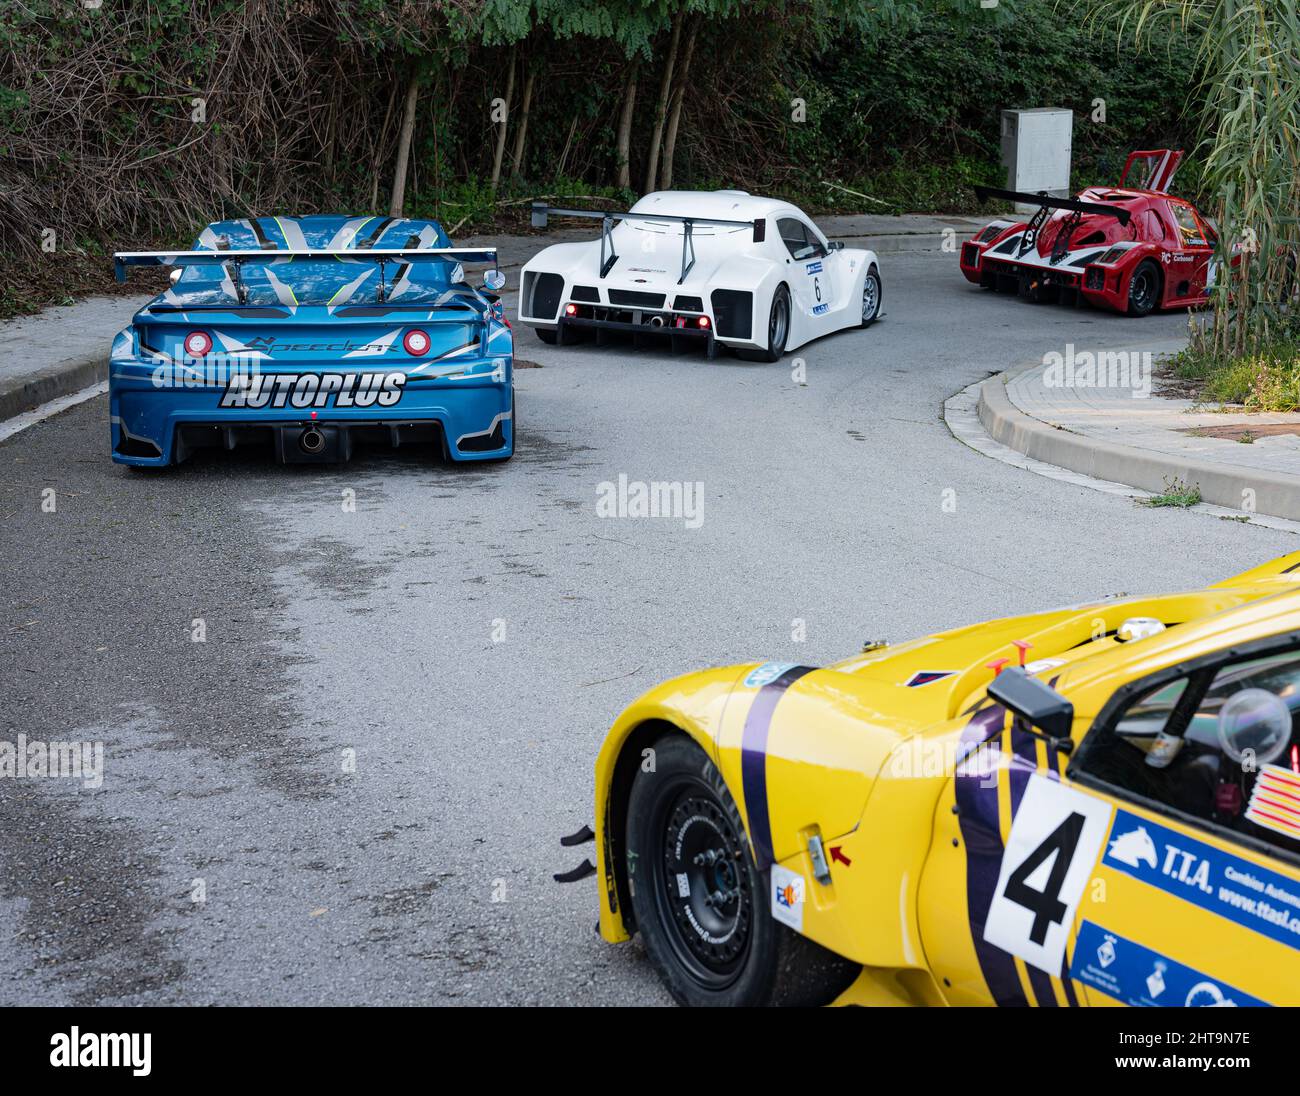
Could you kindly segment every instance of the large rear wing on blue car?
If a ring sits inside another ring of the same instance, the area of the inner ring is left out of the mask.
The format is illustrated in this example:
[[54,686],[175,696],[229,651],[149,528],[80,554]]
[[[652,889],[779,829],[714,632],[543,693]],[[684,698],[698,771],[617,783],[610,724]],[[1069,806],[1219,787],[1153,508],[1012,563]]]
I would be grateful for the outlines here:
[[693,226],[715,226],[751,229],[753,242],[760,243],[765,239],[766,223],[765,217],[752,220],[733,220],[704,217],[626,211],[622,212],[555,208],[542,201],[533,201],[531,208],[531,227],[544,230],[548,225],[548,216],[585,218],[602,221],[600,277],[604,278],[619,258],[614,248],[612,230],[616,222],[625,220],[642,221],[684,225],[681,272],[677,285],[682,285],[695,262]]
[[178,267],[251,263],[268,264],[292,261],[358,261],[412,263],[440,259],[452,262],[498,264],[497,249],[450,248],[382,249],[311,248],[313,249],[213,250],[170,252],[121,252],[114,255],[115,280],[125,282],[128,266],[173,266]]
[[243,264],[272,265],[296,261],[372,262],[378,264],[380,276],[378,299],[382,304],[386,299],[385,269],[388,263],[408,264],[438,260],[454,263],[491,263],[497,273],[490,282],[485,278],[485,288],[495,291],[505,283],[499,269],[496,248],[412,248],[390,249],[366,248],[307,248],[303,249],[226,249],[174,252],[123,252],[114,254],[115,279],[125,283],[129,266],[221,266],[229,269],[236,294],[241,304],[246,302],[246,291],[242,276]]

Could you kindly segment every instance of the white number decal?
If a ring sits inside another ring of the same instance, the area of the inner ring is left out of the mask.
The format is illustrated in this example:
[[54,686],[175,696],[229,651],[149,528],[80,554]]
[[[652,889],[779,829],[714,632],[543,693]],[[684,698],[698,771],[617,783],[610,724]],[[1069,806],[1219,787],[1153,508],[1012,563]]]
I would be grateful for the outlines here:
[[1031,777],[1012,826],[983,939],[1052,975],[1060,974],[1079,899],[1095,865],[1114,810],[1110,804],[1037,774]]

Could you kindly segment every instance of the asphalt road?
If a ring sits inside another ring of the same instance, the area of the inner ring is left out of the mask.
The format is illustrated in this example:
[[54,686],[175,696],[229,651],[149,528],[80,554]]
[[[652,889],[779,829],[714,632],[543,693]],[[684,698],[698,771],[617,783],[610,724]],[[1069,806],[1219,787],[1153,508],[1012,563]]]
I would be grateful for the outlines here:
[[[518,369],[519,456],[503,466],[453,467],[380,451],[340,467],[278,467],[255,455],[209,456],[163,474],[135,474],[108,461],[105,398],[95,399],[0,443],[3,580],[0,674],[5,739],[103,741],[106,773],[98,790],[49,779],[0,779],[0,1003],[666,1003],[638,945],[609,948],[594,935],[595,887],[551,882],[589,850],[561,850],[556,838],[591,820],[592,760],[609,722],[637,693],[663,677],[711,664],[770,658],[815,663],[847,656],[867,637],[893,638],[1111,593],[1200,586],[1297,547],[1293,535],[1198,514],[1150,508],[998,464],[955,442],[939,417],[943,399],[986,374],[1073,342],[1080,350],[1178,334],[1181,315],[1136,320],[985,295],[962,281],[951,253],[886,255],[884,321],[804,347],[807,385],[792,379],[792,357],[772,366],[632,349],[549,348],[519,329],[517,355],[541,367]],[[627,480],[702,483],[700,520],[599,516],[600,484]]]

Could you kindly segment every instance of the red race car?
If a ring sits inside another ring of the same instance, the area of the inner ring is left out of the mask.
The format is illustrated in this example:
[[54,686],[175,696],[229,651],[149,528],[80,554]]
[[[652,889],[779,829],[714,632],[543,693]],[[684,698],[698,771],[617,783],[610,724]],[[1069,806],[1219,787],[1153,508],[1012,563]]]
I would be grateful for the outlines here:
[[[1214,280],[1216,232],[1190,203],[1166,193],[1183,151],[1143,150],[1130,153],[1118,187],[1092,187],[1069,199],[975,186],[981,200],[1000,199],[1039,207],[1028,221],[997,220],[961,247],[960,268],[968,280],[990,289],[1013,289],[1033,300],[1082,300],[1129,315],[1144,316],[1159,308],[1203,306]],[[1126,186],[1133,174],[1134,185]]]

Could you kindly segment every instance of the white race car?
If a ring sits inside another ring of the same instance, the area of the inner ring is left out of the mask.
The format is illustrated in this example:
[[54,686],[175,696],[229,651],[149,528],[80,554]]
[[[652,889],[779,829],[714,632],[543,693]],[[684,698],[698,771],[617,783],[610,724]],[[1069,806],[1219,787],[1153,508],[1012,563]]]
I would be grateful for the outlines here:
[[543,202],[532,203],[532,225],[545,229],[549,216],[590,218],[602,221],[599,240],[555,244],[542,250],[523,267],[518,318],[547,343],[573,342],[594,331],[598,342],[609,331],[631,332],[635,339],[653,335],[671,337],[674,347],[703,340],[710,358],[723,343],[749,359],[771,361],[817,337],[846,328],[871,325],[881,314],[882,286],[878,258],[872,250],[850,249],[827,239],[801,210],[786,202],[725,190],[712,192],[668,191],[648,194],[626,213],[551,208]]

